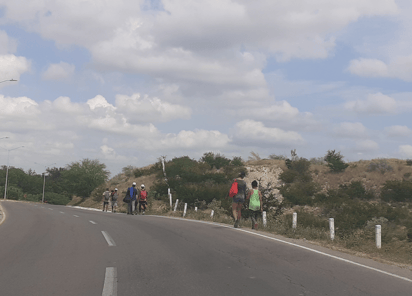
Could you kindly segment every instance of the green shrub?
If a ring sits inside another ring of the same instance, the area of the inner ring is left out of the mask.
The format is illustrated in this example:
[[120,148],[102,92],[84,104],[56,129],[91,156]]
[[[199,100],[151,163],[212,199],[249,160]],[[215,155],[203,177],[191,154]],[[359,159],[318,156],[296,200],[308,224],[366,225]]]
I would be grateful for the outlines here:
[[411,201],[412,199],[412,183],[411,181],[401,180],[403,181],[395,180],[389,180],[388,182],[387,180],[381,190],[381,196],[382,200],[389,202],[391,201],[400,202]]
[[59,205],[65,205],[69,203],[70,202],[70,198],[68,196],[56,193],[50,192],[46,192],[45,195],[45,202],[52,204]]
[[335,152],[335,150],[328,150],[327,154],[325,155],[324,159],[327,163],[327,165],[330,169],[330,171],[336,173],[343,172],[349,165],[344,162],[343,159],[344,156],[339,153],[341,152]]
[[373,172],[377,171],[383,174],[387,172],[393,171],[393,167],[389,165],[387,161],[384,159],[379,159],[379,160],[371,162],[368,167],[367,170],[369,172]]

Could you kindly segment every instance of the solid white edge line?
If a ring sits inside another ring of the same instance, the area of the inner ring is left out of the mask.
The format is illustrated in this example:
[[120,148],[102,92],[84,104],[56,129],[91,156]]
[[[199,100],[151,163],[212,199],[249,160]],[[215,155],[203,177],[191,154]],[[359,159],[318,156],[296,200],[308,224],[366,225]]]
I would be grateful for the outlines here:
[[102,294],[102,296],[117,296],[117,269],[114,267],[107,267],[106,270],[104,284]]
[[296,247],[303,249],[341,261],[361,267],[381,273],[390,276],[406,281],[411,282],[412,284],[412,279],[404,277],[388,272],[375,268],[362,264],[346,259],[336,256],[329,254],[313,249],[293,243],[289,242],[279,239],[271,237],[258,233],[242,229],[237,228],[237,229],[232,226],[223,225],[218,223],[211,222],[198,220],[186,219],[176,217],[172,217],[153,215],[149,215],[155,217],[166,218],[185,221],[195,222],[214,225],[219,225],[219,226],[232,229],[236,231],[240,231],[279,242]]
[[116,246],[116,245],[114,241],[106,231],[101,231],[109,246]]
[[97,224],[97,223],[91,220],[88,221],[93,224]]

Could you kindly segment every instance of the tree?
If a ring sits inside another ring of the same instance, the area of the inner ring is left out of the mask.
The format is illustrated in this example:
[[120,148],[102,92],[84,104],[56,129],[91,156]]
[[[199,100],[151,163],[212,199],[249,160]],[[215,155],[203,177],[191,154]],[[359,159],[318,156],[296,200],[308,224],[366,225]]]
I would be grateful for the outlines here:
[[341,172],[343,172],[349,165],[344,162],[343,160],[344,156],[339,153],[341,152],[335,152],[335,150],[328,150],[327,154],[325,155],[324,159],[327,163],[327,165],[330,169],[331,171],[336,173]]
[[108,180],[109,173],[106,169],[106,165],[96,160],[84,159],[80,162],[74,162],[68,165],[65,170],[61,172],[63,178],[65,183],[65,187],[68,193],[73,194],[84,197],[88,197],[95,188],[104,183]]

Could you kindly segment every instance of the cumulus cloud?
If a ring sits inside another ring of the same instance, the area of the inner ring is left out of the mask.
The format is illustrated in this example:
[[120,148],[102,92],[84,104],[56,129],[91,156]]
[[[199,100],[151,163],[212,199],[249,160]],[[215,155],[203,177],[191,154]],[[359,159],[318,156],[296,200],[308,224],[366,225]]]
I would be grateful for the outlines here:
[[[20,79],[20,75],[30,70],[30,62],[24,57],[20,57],[10,54],[0,55],[0,81],[13,79],[18,80]],[[1,83],[0,88],[8,84],[6,83]],[[15,83],[14,81],[9,83]]]
[[412,158],[412,146],[410,145],[400,145],[399,148],[399,153],[403,156],[407,158]]
[[116,107],[118,111],[127,114],[131,122],[165,122],[177,119],[189,119],[191,115],[191,110],[189,107],[168,103],[156,98],[151,98],[147,96],[142,96],[137,93],[131,96],[123,95],[116,95]]
[[395,126],[386,127],[384,128],[384,132],[387,136],[392,137],[407,137],[411,135],[412,134],[412,130],[410,129],[406,126],[394,125]]
[[293,145],[300,145],[304,143],[304,141],[302,137],[299,133],[291,131],[285,131],[281,129],[277,128],[266,127],[262,122],[251,120],[244,120],[236,124],[234,132],[234,136],[237,142],[249,145],[250,146],[262,144],[273,144],[282,146]]
[[394,113],[396,112],[397,102],[392,97],[385,95],[381,93],[374,94],[369,94],[366,100],[360,100],[347,102],[345,105],[345,108],[354,112],[358,113],[375,114]]
[[357,142],[355,150],[359,152],[368,152],[375,151],[379,150],[379,145],[375,141],[367,139],[368,140],[362,140]]
[[183,130],[176,134],[167,134],[164,138],[160,140],[161,147],[165,149],[216,149],[225,147],[229,144],[230,140],[228,136],[218,131],[213,131],[201,130],[189,131]]
[[356,75],[366,77],[376,77],[397,78],[408,82],[412,81],[412,53],[411,55],[399,56],[394,57],[387,63],[377,59],[371,59],[363,58],[352,60],[348,68],[349,72]]
[[73,64],[69,64],[64,62],[60,62],[59,64],[51,64],[47,69],[42,75],[43,80],[57,80],[61,81],[70,79],[73,75],[75,72],[75,67]]
[[366,128],[362,123],[358,122],[354,123],[350,122],[345,122],[341,123],[333,129],[335,137],[336,136],[342,138],[362,138],[367,137],[368,132]]
[[9,37],[5,31],[1,30],[0,31],[0,55],[3,55],[13,53],[16,51],[17,47],[17,43],[14,39]]
[[387,77],[389,76],[389,72],[388,67],[385,63],[379,60],[375,59],[359,58],[361,59],[355,59],[350,61],[350,64],[348,68],[348,71],[352,74],[365,77]]

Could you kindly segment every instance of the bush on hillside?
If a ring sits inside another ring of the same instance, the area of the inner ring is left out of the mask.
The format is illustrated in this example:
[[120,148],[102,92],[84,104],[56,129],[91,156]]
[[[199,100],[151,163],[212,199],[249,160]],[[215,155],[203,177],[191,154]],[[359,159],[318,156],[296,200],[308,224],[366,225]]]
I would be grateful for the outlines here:
[[381,190],[381,199],[387,202],[403,202],[412,201],[412,183],[411,181],[401,180],[403,181],[395,180],[389,180],[388,182],[387,180]]
[[367,171],[369,172],[373,172],[377,171],[383,174],[387,172],[393,171],[393,167],[389,165],[389,163],[384,159],[381,159],[373,161],[368,165]]
[[330,171],[336,173],[343,172],[349,165],[344,162],[343,160],[344,156],[334,150],[328,150],[327,154],[325,155],[324,159],[327,163],[327,165],[330,169]]
[[214,198],[218,201],[224,199],[227,195],[232,179],[238,175],[239,171],[242,167],[234,166],[227,162],[226,165],[221,172],[212,171],[210,165],[206,161],[211,154],[209,152],[204,160],[196,161],[186,156],[172,159],[165,164],[168,181],[164,182],[163,178],[159,175],[158,179],[153,185],[152,190],[165,193],[159,197],[167,195],[167,189],[170,188],[172,192],[173,198],[178,198],[180,202],[188,203],[192,206],[198,201],[204,201],[209,204]]
[[363,185],[361,181],[353,181],[349,184],[344,184],[339,186],[339,190],[345,195],[349,198],[353,199],[355,198],[369,200],[374,198],[374,195],[372,191],[368,190],[366,190],[364,185]]

